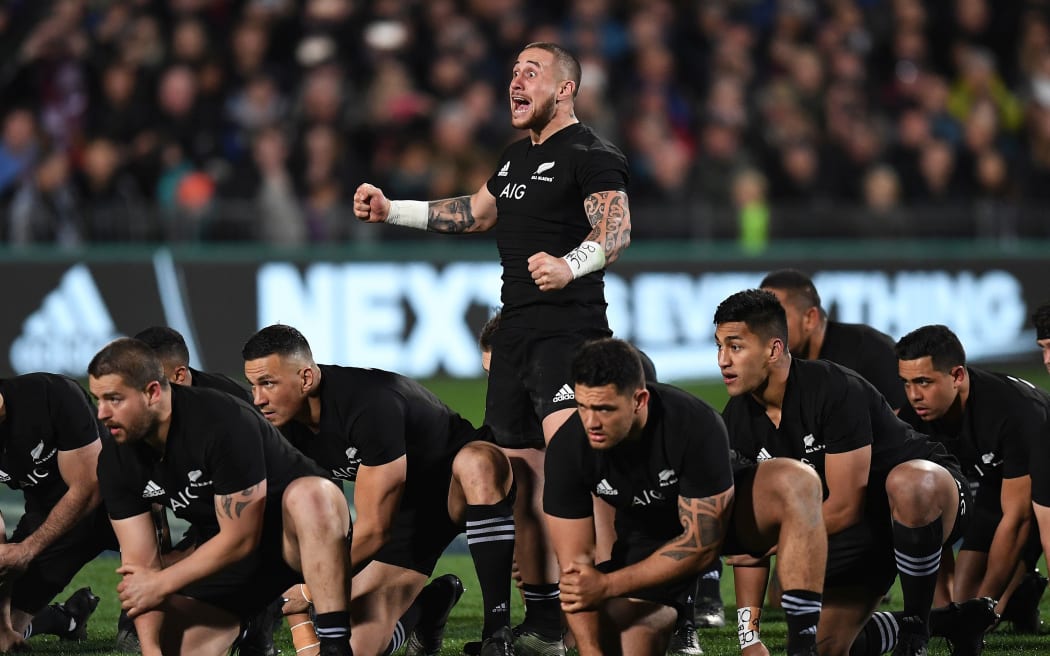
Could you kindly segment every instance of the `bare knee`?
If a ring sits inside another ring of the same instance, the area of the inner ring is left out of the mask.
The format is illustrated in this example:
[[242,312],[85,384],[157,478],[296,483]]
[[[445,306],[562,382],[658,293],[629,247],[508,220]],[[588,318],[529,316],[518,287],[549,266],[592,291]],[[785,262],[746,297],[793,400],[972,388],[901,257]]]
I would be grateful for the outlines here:
[[296,479],[289,484],[282,497],[283,515],[286,527],[293,527],[305,524],[328,527],[341,527],[348,536],[351,530],[348,505],[342,492],[332,481],[316,476],[309,476]]
[[819,475],[810,467],[796,460],[784,458],[777,458],[764,462],[759,466],[769,468],[762,473],[764,483],[761,490],[761,495],[772,500],[771,509],[782,514],[781,523],[804,517],[820,517],[823,491]]
[[[924,461],[909,461],[896,466],[888,475],[886,481],[886,491],[894,519],[909,525],[928,523],[944,513],[945,509],[941,500],[945,497],[954,498],[955,494],[954,486],[946,472],[936,464]],[[943,495],[940,488],[942,481],[953,488]]]
[[452,464],[452,474],[462,489],[468,503],[475,505],[490,505],[498,502],[508,495],[512,478],[510,462],[505,454],[496,446],[485,442],[475,441],[467,444],[457,453]]

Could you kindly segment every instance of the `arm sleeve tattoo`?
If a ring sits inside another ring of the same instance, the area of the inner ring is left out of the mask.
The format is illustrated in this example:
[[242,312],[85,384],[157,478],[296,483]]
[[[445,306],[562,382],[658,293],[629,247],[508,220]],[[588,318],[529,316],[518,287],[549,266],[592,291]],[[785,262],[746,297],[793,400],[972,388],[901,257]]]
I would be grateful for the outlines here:
[[660,551],[660,555],[676,560],[699,557],[705,552],[713,550],[717,553],[724,539],[734,499],[734,490],[731,488],[723,493],[710,497],[696,499],[696,498],[679,497],[679,518],[684,530],[680,537],[670,542]]

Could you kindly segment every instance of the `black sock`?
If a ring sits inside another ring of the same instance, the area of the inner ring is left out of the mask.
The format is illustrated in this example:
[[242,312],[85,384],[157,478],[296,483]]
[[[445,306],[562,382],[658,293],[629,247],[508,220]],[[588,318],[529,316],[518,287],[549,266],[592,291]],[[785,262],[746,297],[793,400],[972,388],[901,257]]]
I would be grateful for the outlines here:
[[785,590],[781,597],[781,604],[785,613],[788,631],[787,642],[787,651],[792,654],[816,645],[816,630],[820,615],[822,599],[821,593],[805,590]]
[[700,583],[700,578],[698,577],[693,584],[691,592],[683,602],[675,605],[677,615],[675,626],[675,632],[684,629],[691,628],[695,629],[695,607],[697,600],[697,593]]
[[920,631],[929,636],[929,616],[935,592],[937,577],[940,564],[943,535],[942,519],[939,517],[928,525],[912,528],[893,521],[893,539],[896,559],[901,585],[905,617],[909,621],[902,621],[901,626],[912,632]]
[[418,623],[421,613],[421,607],[420,596],[417,597],[395,625],[393,636],[382,656],[389,656],[403,645]]
[[27,638],[31,635],[65,635],[70,632],[73,619],[71,615],[58,604],[50,604],[34,616],[30,625],[26,630],[24,637]]
[[720,582],[722,571],[722,562],[720,557],[708,568],[701,572],[697,597],[698,600],[716,600],[721,602],[721,589]]
[[851,647],[849,656],[878,656],[892,650],[896,645],[899,632],[899,620],[903,613],[899,612],[880,612],[875,612],[863,628]]
[[525,602],[525,618],[522,624],[526,628],[548,638],[554,639],[561,636],[561,611],[559,595],[559,587],[557,583],[543,584],[523,584],[522,588]]
[[336,611],[325,613],[317,613],[315,620],[315,630],[320,642],[320,652],[322,656],[347,656],[351,654],[349,641],[350,633],[349,611]]
[[468,545],[475,567],[481,589],[484,614],[482,638],[487,638],[500,628],[510,624],[510,573],[512,568],[515,534],[513,511],[513,488],[508,496],[493,505],[467,505],[465,511],[466,534]]

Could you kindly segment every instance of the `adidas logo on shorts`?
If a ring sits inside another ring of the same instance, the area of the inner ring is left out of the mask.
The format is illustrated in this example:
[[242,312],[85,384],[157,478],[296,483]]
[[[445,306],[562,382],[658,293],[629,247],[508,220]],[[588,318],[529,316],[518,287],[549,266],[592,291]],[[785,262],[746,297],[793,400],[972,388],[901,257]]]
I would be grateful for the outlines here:
[[556,394],[554,396],[552,400],[553,403],[557,403],[569,400],[574,400],[575,398],[573,388],[567,384],[563,384]]

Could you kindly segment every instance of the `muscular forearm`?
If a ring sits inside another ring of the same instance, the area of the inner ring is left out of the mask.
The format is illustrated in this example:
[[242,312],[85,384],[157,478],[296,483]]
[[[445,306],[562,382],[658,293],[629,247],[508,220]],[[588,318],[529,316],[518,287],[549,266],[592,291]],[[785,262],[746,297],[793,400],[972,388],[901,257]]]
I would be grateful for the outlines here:
[[738,607],[755,607],[762,608],[764,601],[770,570],[768,564],[764,566],[748,567],[734,567],[734,581],[736,602]]
[[487,230],[488,226],[478,221],[475,215],[471,195],[427,202],[427,230],[436,232],[449,233],[467,233]]
[[99,505],[100,500],[97,488],[90,489],[70,488],[59,500],[39,527],[22,541],[22,546],[28,550],[33,559],[44,549],[72,528],[76,523]]
[[860,508],[831,502],[830,498],[822,504],[822,513],[827,535],[833,535],[842,531],[860,522],[861,518]]
[[585,240],[598,243],[604,252],[604,261],[606,266],[617,260],[630,243],[631,235],[630,213],[627,196],[624,192],[603,192],[590,195],[584,202],[585,212],[592,226],[592,230]]
[[164,617],[163,611],[150,611],[135,617],[133,621],[140,644],[142,656],[163,656],[160,641],[161,629]]
[[602,650],[600,638],[599,612],[591,611],[587,612],[566,613],[565,617],[569,627],[575,639],[579,656],[601,656]]
[[1029,516],[1010,517],[1004,516],[996,530],[989,551],[986,570],[978,591],[978,596],[987,596],[998,600],[1005,590],[1019,561],[1022,548],[1027,539],[1031,525]]
[[354,570],[376,554],[386,541],[386,533],[378,527],[374,528],[358,523],[354,525],[351,541],[350,555],[351,559],[351,566]]
[[188,585],[217,572],[229,565],[242,559],[251,553],[258,545],[258,538],[253,539],[249,536],[226,535],[221,530],[218,534],[197,547],[194,551],[184,558],[161,571],[161,591],[165,596],[174,593]]

